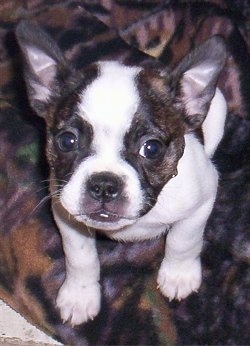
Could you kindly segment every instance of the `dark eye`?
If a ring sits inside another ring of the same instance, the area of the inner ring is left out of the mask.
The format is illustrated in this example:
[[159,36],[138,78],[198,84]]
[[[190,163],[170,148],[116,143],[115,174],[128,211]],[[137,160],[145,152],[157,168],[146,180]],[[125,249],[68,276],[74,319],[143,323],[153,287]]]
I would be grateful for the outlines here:
[[159,157],[162,153],[163,145],[159,140],[153,139],[145,142],[140,149],[139,153],[142,157],[150,159],[155,159]]
[[61,134],[60,134],[57,139],[57,142],[60,150],[64,152],[68,152],[76,150],[78,146],[78,142],[77,137],[74,133],[70,132],[65,132]]

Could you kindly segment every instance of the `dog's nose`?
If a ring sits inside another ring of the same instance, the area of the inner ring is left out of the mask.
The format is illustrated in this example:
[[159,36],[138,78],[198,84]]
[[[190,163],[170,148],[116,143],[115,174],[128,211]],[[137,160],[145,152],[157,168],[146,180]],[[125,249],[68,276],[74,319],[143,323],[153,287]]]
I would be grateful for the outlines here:
[[122,181],[119,177],[114,174],[107,172],[100,172],[102,173],[97,173],[91,176],[88,181],[87,184],[87,190],[92,197],[97,200],[103,202],[109,202],[117,198],[120,194],[122,190],[122,185],[123,185]]

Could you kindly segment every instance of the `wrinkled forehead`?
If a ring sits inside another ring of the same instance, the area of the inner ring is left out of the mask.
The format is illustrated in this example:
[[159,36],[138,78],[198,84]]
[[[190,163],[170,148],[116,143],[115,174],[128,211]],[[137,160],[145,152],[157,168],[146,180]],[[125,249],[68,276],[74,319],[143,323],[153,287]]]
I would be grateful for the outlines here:
[[124,133],[130,126],[134,115],[138,107],[140,101],[136,83],[136,77],[141,69],[138,67],[131,67],[123,65],[117,62],[101,62],[99,65],[99,72],[98,77],[91,82],[84,91],[82,91],[78,105],[78,116],[92,125],[94,131],[101,128],[107,132],[113,132],[116,130]]

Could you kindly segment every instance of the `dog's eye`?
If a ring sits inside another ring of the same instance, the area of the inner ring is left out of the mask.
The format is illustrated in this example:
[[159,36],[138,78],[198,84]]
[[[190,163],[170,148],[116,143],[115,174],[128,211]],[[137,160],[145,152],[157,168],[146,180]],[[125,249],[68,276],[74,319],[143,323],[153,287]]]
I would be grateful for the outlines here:
[[57,142],[60,150],[64,152],[69,152],[77,149],[78,145],[78,142],[77,137],[74,133],[70,132],[65,132],[61,134],[60,134],[57,139]]
[[142,157],[150,159],[155,159],[159,157],[162,153],[163,145],[159,140],[153,139],[145,142],[140,149],[139,153]]

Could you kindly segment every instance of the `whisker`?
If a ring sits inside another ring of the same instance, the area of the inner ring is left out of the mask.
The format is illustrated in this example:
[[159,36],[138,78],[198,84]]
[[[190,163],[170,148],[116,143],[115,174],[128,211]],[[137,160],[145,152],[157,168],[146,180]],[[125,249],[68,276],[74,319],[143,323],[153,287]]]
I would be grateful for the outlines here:
[[[74,172],[73,171],[68,173],[64,176],[67,177],[71,177],[72,176]],[[67,181],[64,182],[67,183]]]
[[63,179],[50,178],[48,179],[42,180],[41,183],[50,183],[54,181],[58,183],[62,183],[66,184],[67,182],[67,181]]
[[50,189],[50,187],[63,189],[61,188],[63,188],[63,185],[59,184],[54,184],[50,186],[49,185],[42,187],[36,191],[39,192],[40,192],[46,189]]
[[36,192],[40,192],[44,190],[49,189],[49,186],[45,186],[43,187],[39,188],[41,189],[36,190]]
[[34,208],[31,212],[31,216],[42,206],[48,201],[52,198],[58,196],[59,198],[61,190],[62,189],[57,189],[55,192],[51,193],[50,193],[46,196],[41,199],[41,200]]

